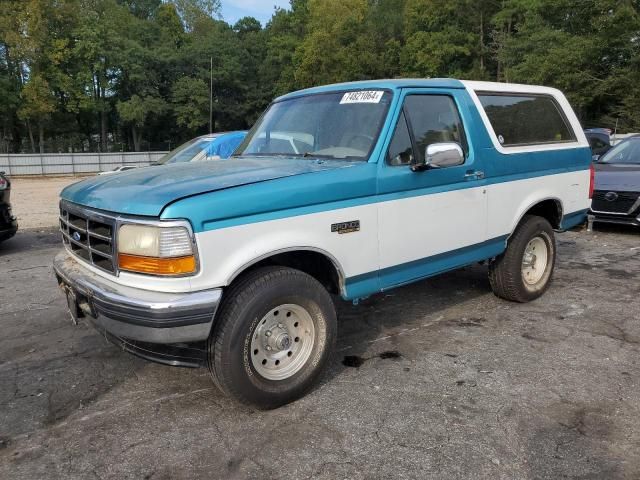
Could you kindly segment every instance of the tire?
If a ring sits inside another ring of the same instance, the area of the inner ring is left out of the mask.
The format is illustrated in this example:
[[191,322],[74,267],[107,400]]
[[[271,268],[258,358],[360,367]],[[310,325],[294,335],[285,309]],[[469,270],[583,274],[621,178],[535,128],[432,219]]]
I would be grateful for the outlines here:
[[315,279],[302,271],[281,267],[266,267],[250,272],[233,284],[225,294],[221,309],[208,343],[208,366],[214,382],[224,393],[245,404],[262,409],[275,408],[298,399],[310,390],[319,379],[334,349],[337,335],[337,322],[334,304],[327,290]]
[[545,219],[538,216],[526,215],[522,220],[509,240],[505,252],[494,260],[489,266],[489,279],[494,295],[507,300],[524,303],[539,298],[548,288],[552,279],[556,256],[556,250],[554,233],[551,224]]

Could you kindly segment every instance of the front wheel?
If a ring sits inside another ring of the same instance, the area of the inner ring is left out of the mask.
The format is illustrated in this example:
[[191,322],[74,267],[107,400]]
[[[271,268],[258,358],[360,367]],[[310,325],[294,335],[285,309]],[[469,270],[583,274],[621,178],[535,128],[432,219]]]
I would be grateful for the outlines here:
[[319,282],[307,274],[295,269],[280,267],[265,267],[250,273],[229,288],[208,344],[209,367],[214,381],[222,391],[243,403],[260,408],[274,408],[292,401],[304,395],[317,381],[325,367],[335,344],[337,327],[335,308],[329,294]]
[[527,215],[522,220],[509,240],[506,251],[489,265],[489,278],[493,291],[498,297],[517,302],[528,302],[541,296],[548,288],[552,278],[556,255],[555,239],[552,227],[546,219],[537,216]]

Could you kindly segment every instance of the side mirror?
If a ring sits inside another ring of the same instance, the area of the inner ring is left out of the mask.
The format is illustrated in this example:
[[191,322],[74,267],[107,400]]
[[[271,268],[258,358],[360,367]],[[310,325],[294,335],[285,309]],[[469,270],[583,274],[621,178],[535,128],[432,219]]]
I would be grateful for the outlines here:
[[462,165],[464,162],[464,153],[460,145],[454,142],[443,142],[428,145],[425,150],[424,161],[421,163],[417,163],[411,166],[413,171],[420,171],[432,168],[441,168]]
[[593,154],[595,155],[592,155],[592,160],[593,162],[597,162],[599,159],[601,155],[597,154]]

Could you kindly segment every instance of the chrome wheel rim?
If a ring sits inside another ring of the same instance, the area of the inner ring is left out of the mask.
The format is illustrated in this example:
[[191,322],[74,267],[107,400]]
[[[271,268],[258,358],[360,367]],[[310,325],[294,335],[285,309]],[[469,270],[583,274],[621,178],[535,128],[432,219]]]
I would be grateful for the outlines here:
[[525,249],[522,262],[522,276],[525,283],[529,285],[535,285],[541,280],[546,272],[549,254],[549,250],[547,244],[543,238],[538,236],[529,241]]
[[253,367],[258,374],[269,380],[284,380],[296,374],[306,363],[310,357],[313,349],[316,333],[314,323],[310,314],[304,307],[296,304],[284,304],[270,310],[258,323],[252,335],[250,356]]

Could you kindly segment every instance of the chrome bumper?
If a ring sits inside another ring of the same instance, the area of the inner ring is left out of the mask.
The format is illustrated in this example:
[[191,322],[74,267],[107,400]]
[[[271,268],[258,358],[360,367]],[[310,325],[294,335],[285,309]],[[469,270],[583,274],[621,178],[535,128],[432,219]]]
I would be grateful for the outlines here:
[[55,257],[53,266],[60,286],[71,290],[74,294],[81,312],[92,319],[97,329],[123,339],[128,339],[157,344],[187,343],[201,341],[208,338],[222,294],[222,289],[214,289],[188,293],[169,293],[150,291],[121,285],[92,272],[64,250]]
[[591,211],[588,217],[589,226],[594,224],[592,223],[604,223],[624,225],[635,226],[640,226],[640,214],[636,217],[632,216],[614,215],[609,215],[598,213]]

